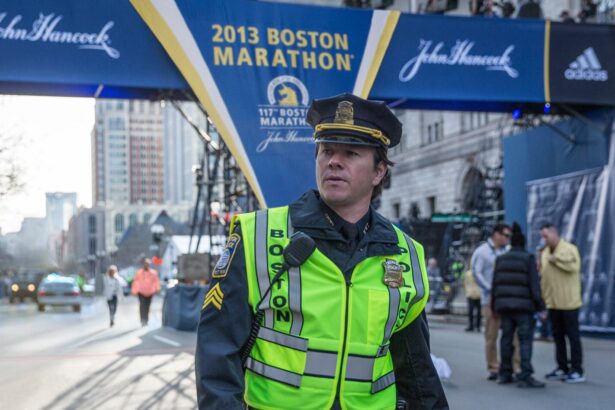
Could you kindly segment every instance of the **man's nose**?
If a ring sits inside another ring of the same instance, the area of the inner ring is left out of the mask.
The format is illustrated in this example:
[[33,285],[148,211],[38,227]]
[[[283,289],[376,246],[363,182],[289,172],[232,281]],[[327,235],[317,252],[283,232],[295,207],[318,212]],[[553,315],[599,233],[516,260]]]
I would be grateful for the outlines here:
[[342,165],[341,158],[339,153],[333,153],[330,158],[328,164],[328,165],[330,168],[341,167]]

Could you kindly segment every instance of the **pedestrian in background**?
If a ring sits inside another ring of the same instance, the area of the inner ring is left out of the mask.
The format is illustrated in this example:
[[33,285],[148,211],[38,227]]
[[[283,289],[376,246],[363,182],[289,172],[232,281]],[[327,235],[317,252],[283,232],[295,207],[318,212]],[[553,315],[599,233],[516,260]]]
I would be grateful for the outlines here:
[[481,308],[480,289],[474,279],[471,267],[464,274],[464,278],[463,283],[468,305],[468,316],[469,324],[465,331],[469,332],[475,330],[480,333],[481,329]]
[[[547,306],[555,344],[557,368],[544,376],[550,380],[563,380],[569,383],[579,383],[585,381],[582,363],[582,349],[578,321],[579,309],[582,305],[580,272],[581,262],[579,252],[576,246],[560,238],[557,228],[551,224],[544,224],[540,230],[540,235],[545,240],[546,246],[541,253],[541,262],[542,272],[541,281],[542,295]],[[566,338],[570,346],[570,363],[568,360]]]
[[122,280],[118,273],[117,267],[114,265],[110,265],[108,269],[103,281],[104,287],[103,291],[108,305],[110,317],[110,327],[114,327],[114,321],[119,297],[122,291]]
[[535,311],[545,315],[545,307],[541,296],[539,279],[534,255],[525,250],[526,240],[519,225],[515,222],[512,227],[511,246],[510,251],[497,257],[495,263],[492,288],[491,307],[493,312],[500,316],[502,335],[500,341],[500,364],[498,378],[498,384],[513,383],[513,368],[512,364],[514,331],[518,333],[521,364],[521,371],[517,377],[517,386],[523,388],[543,388],[545,384],[532,378],[533,368],[531,362]]
[[429,282],[430,288],[430,306],[432,310],[437,303],[440,295],[442,291],[443,284],[443,280],[439,266],[436,258],[432,257],[428,259],[427,266],[427,274]]
[[491,289],[493,277],[493,270],[496,257],[507,251],[507,247],[511,233],[510,227],[502,223],[498,223],[493,227],[491,236],[488,240],[477,247],[473,254],[471,261],[473,276],[480,289],[481,297],[482,312],[485,319],[485,353],[487,362],[488,376],[488,380],[496,381],[499,367],[497,349],[497,341],[499,332],[500,324],[499,318],[493,316],[490,305]]
[[139,306],[140,318],[142,326],[147,326],[149,319],[149,313],[152,297],[160,291],[160,283],[158,274],[156,270],[150,268],[151,261],[147,258],[143,258],[142,263],[142,268],[135,275],[132,285],[132,294],[139,296]]

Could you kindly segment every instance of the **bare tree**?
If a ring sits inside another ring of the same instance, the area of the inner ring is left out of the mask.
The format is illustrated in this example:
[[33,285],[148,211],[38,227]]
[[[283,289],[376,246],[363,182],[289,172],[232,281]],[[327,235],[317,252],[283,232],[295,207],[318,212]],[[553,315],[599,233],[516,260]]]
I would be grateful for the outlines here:
[[1,126],[0,131],[0,200],[8,195],[18,192],[23,188],[24,184],[21,177],[24,172],[17,160],[15,152],[22,138],[20,134],[13,129],[5,129]]

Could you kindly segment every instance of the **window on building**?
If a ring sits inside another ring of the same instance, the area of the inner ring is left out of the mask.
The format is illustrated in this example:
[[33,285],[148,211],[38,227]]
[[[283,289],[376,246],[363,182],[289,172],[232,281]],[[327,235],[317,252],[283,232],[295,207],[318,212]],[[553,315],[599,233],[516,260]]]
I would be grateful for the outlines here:
[[419,219],[420,217],[420,208],[417,202],[411,202],[410,207],[410,217],[413,219]]
[[114,223],[115,221],[115,231],[116,233],[123,232],[124,230],[124,216],[121,214],[117,214],[116,213]]
[[94,234],[95,234],[97,230],[96,227],[96,219],[95,215],[90,215],[88,218],[88,227],[89,233]]
[[151,214],[149,213],[145,213],[144,216],[143,221],[145,224],[149,224],[149,223],[151,219]]
[[393,216],[395,220],[399,220],[401,215],[400,208],[400,203],[398,202],[394,203],[393,204]]
[[436,198],[435,196],[431,196],[427,198],[428,207],[430,214],[430,216],[436,213]]
[[89,254],[95,254],[97,249],[97,243],[96,238],[90,238],[89,241]]
[[112,130],[124,130],[125,128],[125,123],[123,118],[119,117],[113,117],[109,119],[109,129]]
[[137,215],[133,213],[132,212],[129,216],[129,226],[132,226],[137,224]]

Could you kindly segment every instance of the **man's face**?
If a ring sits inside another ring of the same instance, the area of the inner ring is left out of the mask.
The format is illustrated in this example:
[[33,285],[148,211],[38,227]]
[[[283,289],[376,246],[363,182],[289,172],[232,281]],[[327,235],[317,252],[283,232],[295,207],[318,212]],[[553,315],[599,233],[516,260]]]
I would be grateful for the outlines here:
[[499,248],[507,246],[510,240],[511,233],[510,229],[505,228],[500,232],[495,232],[493,238],[494,244]]
[[542,238],[543,238],[546,245],[551,246],[555,246],[557,243],[559,238],[557,232],[553,229],[549,228],[545,228],[540,230],[540,234]]
[[322,197],[329,206],[345,206],[362,201],[370,202],[373,188],[379,184],[386,172],[386,165],[382,162],[375,166],[374,161],[374,148],[364,146],[344,144],[319,143],[316,161],[316,174],[318,189]]
[[150,265],[150,261],[148,259],[144,259],[146,260],[143,260],[143,267],[144,269],[148,269]]

